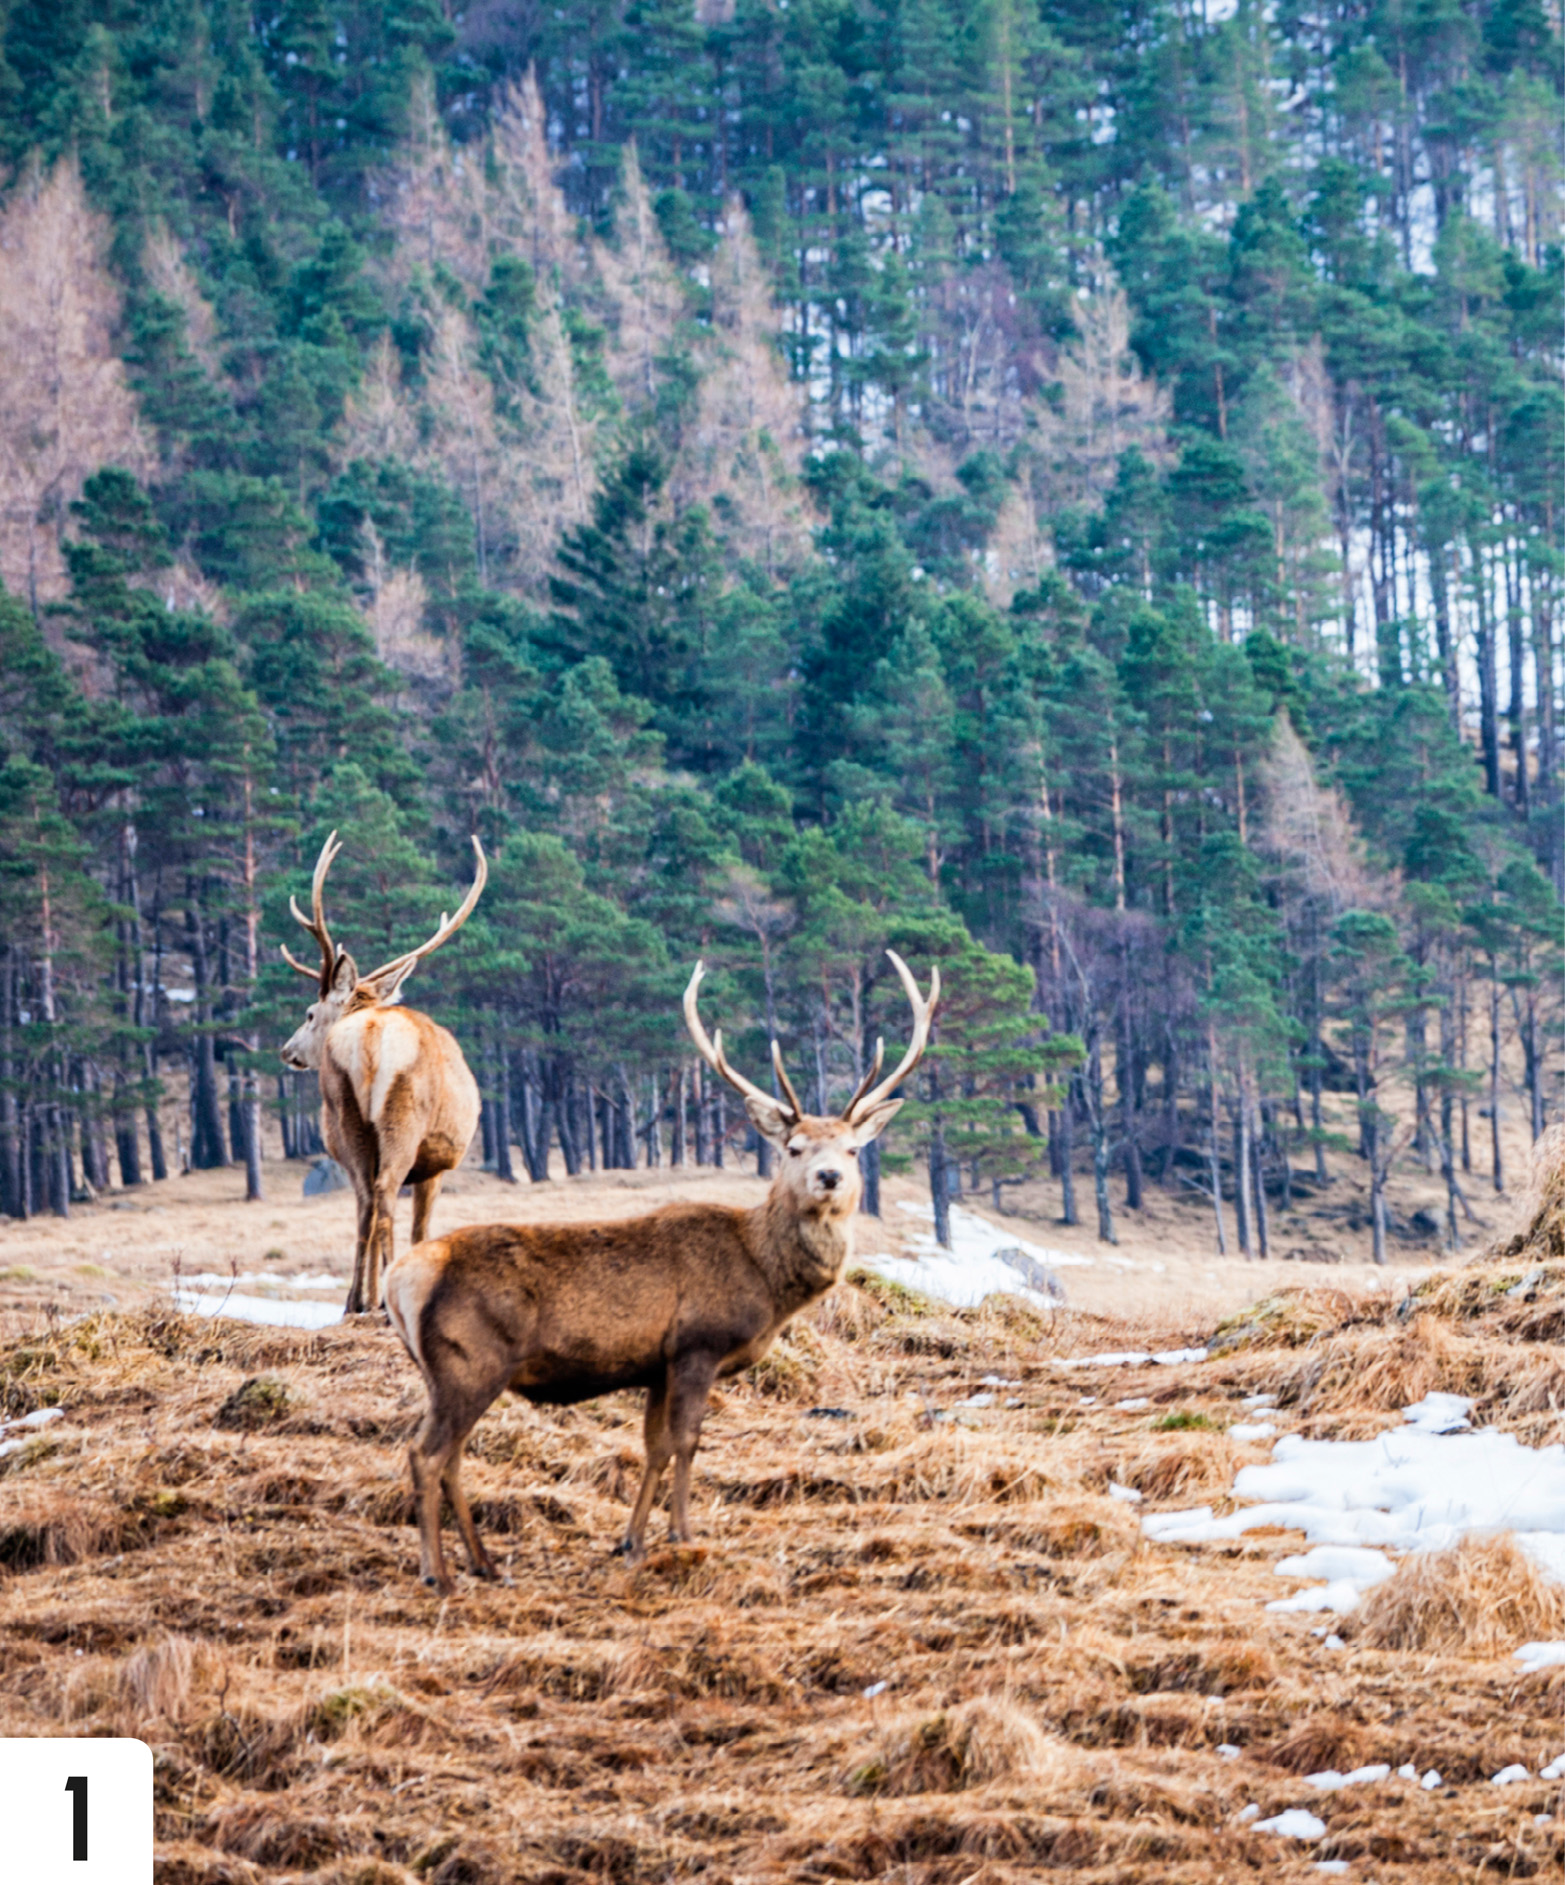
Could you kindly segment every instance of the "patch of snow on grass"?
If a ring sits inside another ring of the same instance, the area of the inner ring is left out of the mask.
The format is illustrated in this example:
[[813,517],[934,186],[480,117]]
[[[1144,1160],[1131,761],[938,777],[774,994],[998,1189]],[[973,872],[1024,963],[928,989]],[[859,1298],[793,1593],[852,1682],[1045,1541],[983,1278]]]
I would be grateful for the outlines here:
[[1228,1428],[1231,1438],[1242,1441],[1257,1441],[1273,1437],[1277,1431],[1275,1424],[1270,1422],[1236,1423]]
[[[1565,1445],[1531,1448],[1498,1431],[1466,1428],[1470,1404],[1461,1396],[1432,1394],[1407,1410],[1405,1427],[1368,1441],[1316,1441],[1289,1434],[1278,1440],[1270,1463],[1245,1467],[1235,1476],[1234,1497],[1253,1502],[1220,1519],[1210,1507],[1144,1516],[1142,1529],[1155,1542],[1198,1544],[1236,1539],[1248,1530],[1274,1526],[1301,1531],[1312,1546],[1345,1548],[1341,1553],[1283,1559],[1280,1574],[1325,1577],[1325,1584],[1270,1603],[1272,1611],[1352,1610],[1363,1591],[1386,1578],[1391,1568],[1381,1548],[1404,1552],[1444,1549],[1468,1532],[1510,1531],[1546,1573],[1565,1581]],[[1565,1660],[1565,1645],[1556,1658],[1546,1644],[1518,1652],[1527,1673]]]
[[1325,1822],[1301,1807],[1287,1810],[1267,1820],[1258,1820],[1252,1829],[1258,1832],[1269,1832],[1282,1837],[1306,1840],[1318,1839],[1326,1833]]
[[1091,1267],[1093,1258],[1036,1245],[956,1205],[950,1211],[952,1247],[946,1251],[934,1240],[932,1206],[903,1202],[899,1208],[929,1223],[932,1228],[910,1238],[911,1258],[880,1252],[861,1259],[864,1267],[881,1276],[956,1307],[974,1307],[993,1292],[1014,1294],[1040,1307],[1054,1307],[1054,1300],[1045,1290],[1030,1286],[1025,1273],[996,1253],[1015,1251],[1041,1269],[1056,1270],[1068,1266]]
[[1491,1784],[1497,1786],[1506,1786],[1530,1778],[1529,1770],[1522,1764],[1511,1764],[1491,1777]]
[[200,1291],[179,1287],[173,1292],[175,1307],[183,1313],[231,1318],[259,1325],[319,1329],[341,1322],[343,1314],[342,1304],[310,1301],[291,1301],[224,1291]]
[[[62,1410],[52,1407],[36,1410],[24,1416],[0,1423],[0,1433],[10,1433],[17,1429],[34,1430],[64,1418]],[[26,1447],[31,1442],[32,1434],[24,1431],[20,1436],[0,1441],[0,1458]]]
[[1375,1784],[1388,1778],[1391,1771],[1387,1763],[1358,1768],[1345,1774],[1331,1769],[1304,1776],[1304,1783],[1322,1791],[1336,1791],[1346,1787],[1365,1784]]
[[1276,1575],[1300,1578],[1351,1581],[1361,1589],[1368,1589],[1393,1575],[1394,1567],[1382,1551],[1361,1548],[1324,1546],[1279,1560],[1274,1569]]
[[1404,1419],[1419,1431],[1440,1435],[1470,1430],[1471,1399],[1456,1394],[1433,1392],[1420,1401],[1403,1409]]
[[1116,1366],[1155,1363],[1161,1365],[1174,1365],[1205,1360],[1208,1350],[1204,1347],[1164,1351],[1130,1351],[1051,1358],[1054,1366]]
[[234,1285],[259,1285],[290,1289],[313,1290],[346,1289],[350,1279],[325,1273],[313,1275],[291,1276],[276,1272],[245,1272],[235,1276],[210,1272],[205,1272],[183,1277],[182,1283],[196,1291],[225,1290]]

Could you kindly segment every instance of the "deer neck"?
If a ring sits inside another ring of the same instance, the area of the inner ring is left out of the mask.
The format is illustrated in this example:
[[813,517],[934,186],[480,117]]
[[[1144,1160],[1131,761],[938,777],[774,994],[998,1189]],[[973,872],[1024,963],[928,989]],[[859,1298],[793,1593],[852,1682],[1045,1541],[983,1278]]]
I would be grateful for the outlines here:
[[835,1284],[851,1255],[853,1243],[853,1217],[851,1212],[816,1210],[801,1212],[787,1196],[775,1191],[752,1213],[756,1249],[772,1282],[779,1310],[787,1314],[820,1296]]

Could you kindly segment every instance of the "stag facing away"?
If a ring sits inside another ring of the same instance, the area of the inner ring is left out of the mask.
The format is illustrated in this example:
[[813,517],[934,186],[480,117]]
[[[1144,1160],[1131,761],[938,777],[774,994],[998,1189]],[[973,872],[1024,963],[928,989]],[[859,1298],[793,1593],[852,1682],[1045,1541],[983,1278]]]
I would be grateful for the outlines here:
[[334,831],[322,848],[314,871],[310,917],[292,900],[292,914],[318,943],[321,958],[318,970],[282,949],[291,966],[319,983],[304,1022],[280,1051],[289,1067],[319,1072],[322,1133],[328,1151],[350,1175],[358,1206],[354,1274],[346,1306],[349,1315],[378,1308],[383,1278],[393,1257],[393,1211],[402,1184],[413,1186],[413,1238],[416,1244],[429,1236],[432,1211],[443,1177],[463,1161],[480,1117],[479,1091],[455,1038],[427,1015],[399,1004],[402,985],[416,965],[450,938],[471,915],[487,880],[487,861],[477,836],[472,839],[477,861],[474,883],[453,917],[443,916],[431,938],[362,977],[351,955],[331,938],[324,910],[324,881],[340,848]]
[[440,1534],[442,1493],[449,1499],[476,1575],[495,1576],[458,1481],[462,1447],[480,1416],[507,1387],[537,1404],[570,1404],[626,1387],[646,1389],[646,1465],[622,1549],[634,1560],[643,1554],[645,1530],[664,1470],[673,1461],[672,1533],[688,1542],[690,1474],[711,1386],[762,1359],[788,1321],[835,1285],[848,1261],[860,1192],[858,1152],[887,1126],[903,1101],[892,1096],[924,1054],[940,983],[936,969],[927,1001],[901,958],[891,955],[916,1018],[911,1045],[894,1073],[881,1081],[882,1054],[838,1117],[806,1115],[772,1045],[782,1099],[735,1073],[724,1056],[721,1032],[709,1038],[698,1013],[699,962],[685,994],[684,1013],[696,1048],[711,1067],[742,1094],[750,1121],[782,1154],[768,1196],[753,1209],[698,1203],[675,1204],[630,1220],[565,1225],[472,1227],[411,1248],[390,1268],[387,1310],[428,1389],[428,1409],[410,1452],[423,1579],[450,1591]]

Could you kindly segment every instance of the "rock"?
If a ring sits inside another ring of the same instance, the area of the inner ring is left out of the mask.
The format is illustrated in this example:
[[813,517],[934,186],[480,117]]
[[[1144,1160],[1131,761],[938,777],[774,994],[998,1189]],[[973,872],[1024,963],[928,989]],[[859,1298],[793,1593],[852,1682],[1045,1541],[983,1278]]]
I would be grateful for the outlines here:
[[347,1173],[335,1160],[328,1156],[321,1156],[314,1161],[303,1182],[303,1196],[308,1197],[322,1195],[350,1187],[350,1180]]
[[994,1250],[993,1256],[1015,1271],[1026,1286],[1056,1302],[1065,1302],[1065,1289],[1056,1273],[1046,1265],[1018,1247],[1005,1247]]
[[1440,1215],[1427,1207],[1421,1207],[1413,1212],[1408,1221],[1408,1228],[1414,1234],[1421,1237],[1437,1236],[1442,1232],[1443,1224]]

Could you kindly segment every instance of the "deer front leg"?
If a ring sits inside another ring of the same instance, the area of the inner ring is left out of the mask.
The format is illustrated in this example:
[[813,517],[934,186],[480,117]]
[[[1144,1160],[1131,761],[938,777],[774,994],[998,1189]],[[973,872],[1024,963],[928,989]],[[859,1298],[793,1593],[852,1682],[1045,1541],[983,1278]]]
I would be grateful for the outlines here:
[[671,1507],[671,1537],[675,1542],[690,1543],[692,1536],[689,1515],[689,1495],[692,1466],[716,1371],[716,1361],[703,1355],[683,1361],[676,1374],[668,1418],[668,1424],[674,1456],[674,1468]]
[[413,1188],[413,1213],[412,1242],[416,1244],[425,1241],[430,1233],[430,1223],[435,1202],[442,1184],[444,1173],[437,1173],[432,1177],[415,1184]]
[[641,1484],[622,1547],[625,1557],[631,1562],[638,1562],[645,1556],[644,1539],[645,1529],[661,1478],[671,1456],[672,1446],[668,1423],[669,1385],[666,1381],[658,1387],[649,1389],[644,1424],[646,1463]]

